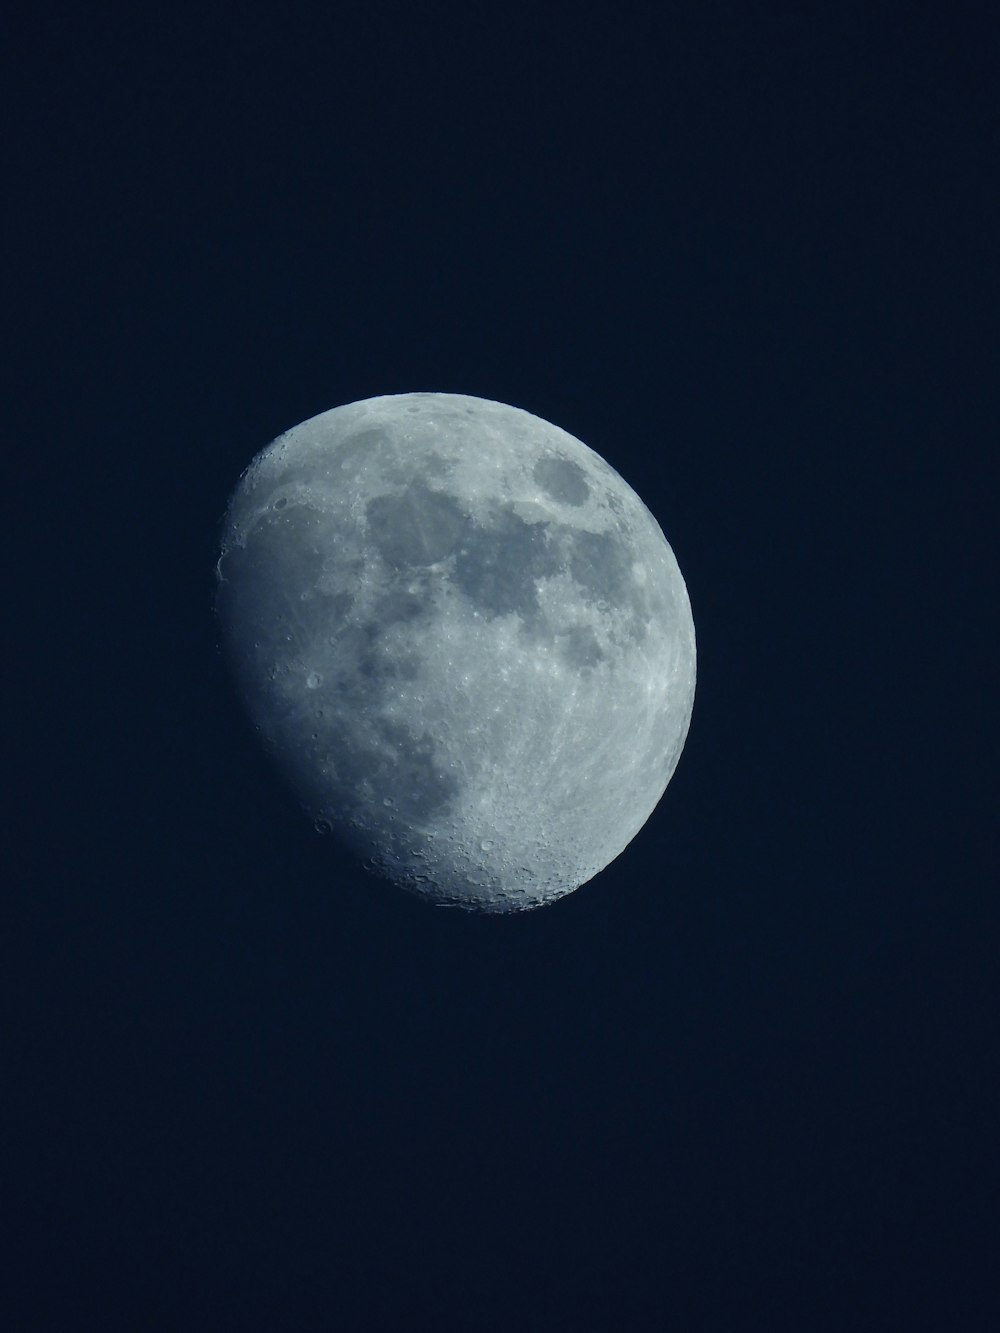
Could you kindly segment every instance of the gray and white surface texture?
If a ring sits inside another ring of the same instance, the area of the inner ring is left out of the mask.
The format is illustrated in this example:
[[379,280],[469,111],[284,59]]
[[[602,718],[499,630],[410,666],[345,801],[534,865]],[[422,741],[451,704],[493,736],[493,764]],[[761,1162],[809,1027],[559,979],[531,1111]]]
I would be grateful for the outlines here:
[[652,514],[614,469],[572,435],[526,412],[500,403],[449,393],[409,393],[371,398],[327,411],[282,435],[258,455],[237,485],[225,518],[218,572],[218,614],[240,693],[265,746],[319,828],[335,832],[373,872],[439,903],[496,913],[534,908],[576,889],[619,855],[646,822],[675,770],[688,729],[695,686],[695,635],[686,588],[673,553]]

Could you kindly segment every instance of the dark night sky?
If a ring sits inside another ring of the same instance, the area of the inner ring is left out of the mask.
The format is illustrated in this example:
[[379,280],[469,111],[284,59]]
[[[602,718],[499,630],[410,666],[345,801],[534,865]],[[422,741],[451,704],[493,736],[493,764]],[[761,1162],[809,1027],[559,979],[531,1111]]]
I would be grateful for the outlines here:
[[[46,1330],[719,1330],[987,1329],[995,1327],[997,1098],[994,675],[987,639],[995,611],[993,463],[998,444],[997,18],[988,4],[705,4],[435,9],[335,3],[302,12],[16,4],[7,55],[5,304],[14,330],[7,403],[9,710],[14,777],[1,961],[0,1324],[6,1333]],[[699,638],[699,690],[687,748],[664,800],[633,845],[598,878],[552,908],[499,921],[434,910],[357,872],[306,823],[258,754],[218,656],[212,607],[216,530],[230,489],[253,454],[279,432],[337,403],[415,388],[471,393],[519,405],[563,426],[610,460],[658,516],[686,574]]]

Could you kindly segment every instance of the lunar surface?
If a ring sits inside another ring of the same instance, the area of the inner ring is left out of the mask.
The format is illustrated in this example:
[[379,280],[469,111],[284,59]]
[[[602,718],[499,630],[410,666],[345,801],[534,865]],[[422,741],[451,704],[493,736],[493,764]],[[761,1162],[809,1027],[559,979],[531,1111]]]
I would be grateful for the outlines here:
[[592,450],[554,425],[508,405],[455,394],[413,392],[356,402],[316,416],[281,436],[254,459],[232,496],[224,524],[218,575],[218,616],[238,687],[264,745],[320,831],[334,832],[372,871],[435,902],[494,913],[535,908],[572,891],[618,856],[647,821],[675,770],[688,729],[695,686],[695,636],[688,596],[677,562],[657,522],[625,481]]

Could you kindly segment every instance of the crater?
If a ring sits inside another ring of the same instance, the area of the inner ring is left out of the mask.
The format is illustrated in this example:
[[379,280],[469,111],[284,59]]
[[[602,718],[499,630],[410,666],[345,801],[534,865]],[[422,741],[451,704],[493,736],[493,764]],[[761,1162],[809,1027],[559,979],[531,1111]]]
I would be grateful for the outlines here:
[[590,496],[590,490],[581,467],[570,460],[553,456],[549,456],[538,460],[533,469],[533,477],[541,489],[554,501],[576,507],[582,506]]

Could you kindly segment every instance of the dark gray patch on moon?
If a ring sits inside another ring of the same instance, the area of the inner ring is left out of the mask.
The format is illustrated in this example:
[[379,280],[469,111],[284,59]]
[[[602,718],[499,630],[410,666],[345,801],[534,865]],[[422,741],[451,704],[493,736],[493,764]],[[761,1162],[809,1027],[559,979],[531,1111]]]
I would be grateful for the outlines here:
[[[417,735],[393,719],[376,716],[371,727],[361,731],[351,719],[334,715],[321,720],[321,741],[314,731],[311,748],[314,753],[303,752],[303,762],[289,769],[286,751],[279,755],[295,788],[304,794],[314,816],[337,811],[336,826],[349,843],[353,840],[348,830],[398,842],[405,834],[398,821],[420,824],[447,816],[461,787],[453,771],[439,763],[434,739],[426,735]],[[372,691],[367,698],[356,698],[357,707],[378,703],[378,692]]]
[[574,580],[594,598],[612,604],[617,604],[630,593],[630,557],[622,543],[609,533],[578,530],[571,534],[570,570]]
[[440,759],[434,738],[411,730],[405,723],[385,715],[384,710],[399,683],[419,679],[424,668],[416,653],[392,654],[386,649],[383,631],[394,622],[389,617],[399,610],[390,597],[377,600],[372,610],[376,619],[359,626],[350,626],[334,640],[332,659],[338,666],[315,691],[315,702],[309,722],[312,755],[303,750],[301,763],[296,761],[297,747],[284,747],[282,755],[294,787],[308,790],[313,815],[343,811],[348,828],[376,831],[381,841],[400,837],[399,819],[419,824],[446,816],[460,788],[456,773]]
[[641,635],[648,617],[648,611],[642,591],[631,576],[632,557],[629,549],[619,537],[606,532],[573,531],[569,563],[570,571],[574,579],[598,605],[605,604],[625,611],[631,623],[632,633],[637,637]]
[[566,664],[580,671],[596,666],[605,656],[593,628],[585,625],[571,627],[559,633],[557,639],[561,657]]
[[548,543],[548,524],[526,522],[510,508],[496,510],[488,526],[471,524],[456,554],[453,580],[478,607],[493,616],[516,612],[527,618],[538,611],[537,580],[555,572],[559,564],[558,552]]
[[[346,811],[368,809],[363,792],[389,793],[374,819],[381,835],[397,815],[419,821],[441,817],[459,790],[454,773],[437,760],[434,741],[381,714],[396,681],[418,679],[422,668],[417,656],[386,649],[385,630],[401,623],[412,623],[427,614],[432,593],[425,583],[413,591],[394,581],[367,607],[363,623],[350,618],[356,600],[349,592],[321,593],[324,559],[328,557],[328,523],[318,510],[300,504],[263,514],[240,545],[231,545],[220,562],[219,609],[229,631],[242,692],[255,716],[268,718],[263,739],[295,789],[306,794],[314,814],[324,814],[332,805]],[[377,543],[388,565],[427,565],[453,544],[466,519],[448,497],[425,491],[372,502]],[[335,668],[310,675],[305,692],[303,659],[320,656]],[[322,596],[327,609],[319,620],[301,604],[303,598]],[[317,630],[322,629],[324,648],[317,654]]]
[[582,469],[570,460],[549,456],[539,460],[535,465],[533,471],[534,480],[549,497],[557,502],[577,507],[582,506],[589,497],[590,491]]
[[263,645],[266,654],[273,655],[291,631],[295,616],[294,599],[300,591],[315,587],[321,575],[323,559],[321,547],[323,522],[317,511],[305,506],[294,506],[261,517],[242,545],[231,545],[220,563],[219,607],[227,622],[237,627],[242,641],[247,645]]
[[431,601],[431,591],[429,585],[419,582],[405,586],[390,586],[380,600],[377,613],[377,625],[373,625],[373,631],[377,633],[379,627],[386,628],[395,624],[412,622],[428,612]]
[[452,497],[415,482],[401,495],[381,495],[369,500],[366,507],[369,536],[388,565],[396,570],[433,565],[449,556],[458,544],[469,520]]
[[438,454],[432,453],[427,456],[425,467],[425,471],[428,476],[435,478],[440,479],[448,475],[452,469],[452,464],[447,461]]
[[[441,817],[450,807],[460,787],[455,775],[437,763],[434,739],[424,735],[415,735],[401,724],[390,719],[379,718],[366,744],[353,728],[338,721],[328,734],[334,745],[339,793],[337,807],[350,811],[355,822],[360,822],[362,811],[367,812],[367,824],[389,828],[400,819],[423,822]],[[365,796],[368,791],[379,793],[382,811]],[[330,803],[329,785],[317,792],[326,806]]]
[[327,594],[330,616],[330,623],[335,626],[344,620],[354,604],[354,595],[345,591],[341,591],[331,594]]
[[333,456],[338,467],[345,469],[363,457],[374,455],[384,444],[387,438],[385,431],[376,427],[369,427],[354,432],[343,442]]

